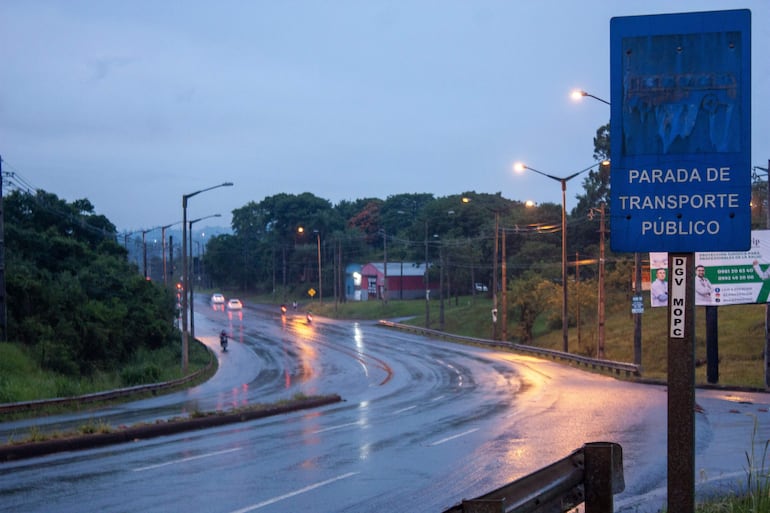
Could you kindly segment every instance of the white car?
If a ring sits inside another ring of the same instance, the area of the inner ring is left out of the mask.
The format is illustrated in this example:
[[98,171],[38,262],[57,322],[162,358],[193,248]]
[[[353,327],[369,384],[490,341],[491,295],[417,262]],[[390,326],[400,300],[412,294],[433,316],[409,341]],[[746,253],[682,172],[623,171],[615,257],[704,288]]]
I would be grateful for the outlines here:
[[227,309],[230,310],[241,310],[242,308],[242,304],[240,300],[238,299],[230,299],[227,303]]
[[214,305],[224,305],[225,301],[225,297],[221,294],[220,293],[216,293],[211,296],[210,302]]

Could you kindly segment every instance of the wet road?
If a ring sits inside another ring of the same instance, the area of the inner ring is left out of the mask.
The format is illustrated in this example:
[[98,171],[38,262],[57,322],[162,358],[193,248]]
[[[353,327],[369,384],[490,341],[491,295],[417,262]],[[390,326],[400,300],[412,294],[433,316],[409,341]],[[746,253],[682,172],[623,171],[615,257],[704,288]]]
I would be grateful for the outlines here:
[[[434,341],[365,323],[334,322],[319,318],[310,326],[299,311],[282,317],[273,311],[247,307],[242,313],[216,312],[196,303],[196,335],[213,347],[218,346],[217,333],[224,326],[234,337],[226,354],[217,351],[221,370],[207,383],[186,391],[93,412],[91,419],[118,425],[188,413],[284,399],[298,394],[339,393],[344,402],[310,411],[292,413],[233,426],[0,465],[0,511],[81,511],[334,512],[442,511],[463,498],[475,497],[558,459],[589,441],[614,441],[623,446],[627,490],[615,498],[619,510],[655,511],[666,494],[666,391],[664,387],[630,384],[525,356]],[[706,412],[696,415],[698,484],[716,489],[745,480],[746,452],[755,444],[759,453],[768,437],[767,395],[698,391],[698,402]],[[83,418],[64,416],[36,421],[42,429],[85,422]],[[29,423],[0,424],[0,433],[29,429]]]

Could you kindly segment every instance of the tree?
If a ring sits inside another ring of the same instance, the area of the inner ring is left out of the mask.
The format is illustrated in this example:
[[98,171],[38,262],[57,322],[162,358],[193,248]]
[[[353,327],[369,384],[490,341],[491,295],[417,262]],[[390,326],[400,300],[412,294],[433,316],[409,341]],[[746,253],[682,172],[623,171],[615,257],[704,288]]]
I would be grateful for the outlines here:
[[110,370],[122,364],[141,348],[156,349],[164,346],[177,347],[173,322],[175,311],[173,297],[162,288],[147,281],[127,262],[125,249],[116,244],[114,226],[102,216],[94,214],[90,202],[84,200],[68,203],[49,193],[37,191],[35,195],[14,191],[4,198],[8,311],[8,338],[20,344],[36,357],[41,367],[72,376],[88,376],[99,370]]
[[509,300],[516,316],[520,320],[515,331],[516,335],[526,343],[531,343],[533,339],[533,329],[538,317],[554,307],[553,298],[559,296],[558,286],[554,283],[543,279],[536,273],[528,272],[521,278],[513,282],[510,288]]

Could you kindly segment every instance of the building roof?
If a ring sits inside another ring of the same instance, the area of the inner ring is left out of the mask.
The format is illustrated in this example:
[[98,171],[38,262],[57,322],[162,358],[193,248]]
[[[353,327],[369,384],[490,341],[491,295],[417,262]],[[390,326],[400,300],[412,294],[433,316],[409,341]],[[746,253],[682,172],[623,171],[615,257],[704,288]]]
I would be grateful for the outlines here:
[[[407,262],[388,262],[387,267],[387,276],[423,276],[425,273],[425,263]],[[385,267],[383,262],[370,262],[363,266],[362,274],[367,275],[373,272],[380,274],[384,274]]]

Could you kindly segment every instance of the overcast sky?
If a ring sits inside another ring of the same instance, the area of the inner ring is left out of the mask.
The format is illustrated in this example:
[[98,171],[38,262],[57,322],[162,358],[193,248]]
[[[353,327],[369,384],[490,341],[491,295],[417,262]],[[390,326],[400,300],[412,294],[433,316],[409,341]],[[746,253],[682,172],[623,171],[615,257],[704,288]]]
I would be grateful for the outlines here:
[[[229,180],[236,185],[200,194],[189,200],[189,219],[221,213],[211,224],[229,226],[232,210],[274,194],[311,192],[332,202],[423,191],[442,196],[470,191],[502,194],[509,199],[561,203],[560,184],[534,173],[513,174],[515,160],[561,177],[591,165],[595,130],[609,120],[609,107],[588,97],[576,104],[568,94],[576,87],[609,100],[610,19],[615,16],[745,8],[752,9],[752,165],[766,166],[770,155],[770,3],[766,0],[624,0],[536,1],[434,0],[320,0],[208,1],[118,0],[0,1],[0,151],[4,170],[16,173],[30,184],[69,201],[86,197],[122,231],[152,228],[182,220],[182,196]],[[568,208],[573,207],[582,182],[578,178],[568,184]]]

